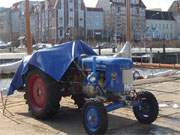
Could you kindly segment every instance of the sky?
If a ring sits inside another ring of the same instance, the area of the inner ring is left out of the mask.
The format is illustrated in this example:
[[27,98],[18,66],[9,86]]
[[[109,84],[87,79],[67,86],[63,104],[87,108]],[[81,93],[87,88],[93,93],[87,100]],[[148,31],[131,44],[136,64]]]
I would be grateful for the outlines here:
[[[174,0],[143,0],[143,1],[145,4],[148,10],[149,9],[156,8],[160,8],[165,11],[168,10],[169,6],[171,5]],[[9,7],[14,3],[18,1],[21,1],[19,0],[0,0],[0,7]],[[84,1],[86,5],[86,6],[91,7],[95,7],[96,4],[98,0],[84,0]]]

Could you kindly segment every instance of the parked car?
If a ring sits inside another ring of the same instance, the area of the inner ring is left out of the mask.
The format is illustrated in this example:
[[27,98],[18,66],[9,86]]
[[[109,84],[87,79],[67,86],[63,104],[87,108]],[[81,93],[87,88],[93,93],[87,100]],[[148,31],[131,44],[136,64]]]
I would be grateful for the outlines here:
[[7,44],[2,41],[0,41],[0,49],[4,49],[8,47],[8,44]]

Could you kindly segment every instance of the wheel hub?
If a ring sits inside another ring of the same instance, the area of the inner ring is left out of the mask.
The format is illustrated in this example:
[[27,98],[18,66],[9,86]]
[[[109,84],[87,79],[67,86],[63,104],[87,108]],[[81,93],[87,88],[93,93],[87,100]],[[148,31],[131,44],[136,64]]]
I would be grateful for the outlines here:
[[150,111],[149,113],[150,109],[148,102],[147,104],[147,99],[146,98],[142,98],[140,102],[139,108],[138,106],[140,113],[141,111],[141,115],[145,118],[148,118],[149,116]]
[[90,129],[95,130],[97,128],[98,124],[98,114],[95,108],[90,108],[87,112],[87,124]]
[[31,96],[32,104],[35,108],[42,109],[44,108],[46,101],[46,87],[44,82],[40,76],[38,75],[32,75],[32,77],[30,79],[29,84],[29,88]]

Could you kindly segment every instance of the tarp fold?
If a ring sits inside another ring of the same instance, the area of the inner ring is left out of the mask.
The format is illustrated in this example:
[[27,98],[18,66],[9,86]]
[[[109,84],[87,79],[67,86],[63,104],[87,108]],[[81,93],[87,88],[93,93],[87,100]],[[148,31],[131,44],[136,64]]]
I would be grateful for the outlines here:
[[85,54],[88,56],[96,55],[96,53],[82,41],[78,40],[78,41],[63,43],[65,44],[61,44],[55,47],[40,50],[36,52],[32,55],[25,58],[20,65],[15,74],[9,88],[8,95],[12,95],[14,92],[14,91],[19,89],[23,87],[24,86],[23,75],[25,75],[27,73],[29,65],[32,65],[36,67],[50,76],[57,81],[60,80],[69,67],[75,58],[80,58],[81,54]]

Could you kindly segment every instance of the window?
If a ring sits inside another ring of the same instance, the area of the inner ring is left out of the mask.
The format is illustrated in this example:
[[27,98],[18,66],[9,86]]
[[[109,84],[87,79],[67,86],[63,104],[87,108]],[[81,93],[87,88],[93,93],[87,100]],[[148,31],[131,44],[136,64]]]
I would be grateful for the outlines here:
[[68,18],[71,19],[69,21],[69,25],[72,26],[73,26],[73,17]]
[[82,1],[81,6],[81,10],[84,10],[85,8],[85,6]]
[[59,9],[61,9],[61,0],[59,0]]
[[73,10],[71,7],[70,9],[71,13]]
[[117,24],[117,27],[120,27],[121,25],[122,24]]
[[171,23],[171,31],[173,29],[173,25]]
[[63,29],[61,27],[60,31],[60,35],[62,38],[63,34]]
[[59,19],[61,25],[63,22],[63,18],[61,17]]
[[173,38],[173,34],[171,32],[170,34],[170,38],[172,39]]
[[121,9],[121,7],[118,7],[117,12],[118,13],[120,13]]
[[163,24],[163,29],[165,29],[165,24]]
[[159,24],[159,29],[161,29],[161,24]]

